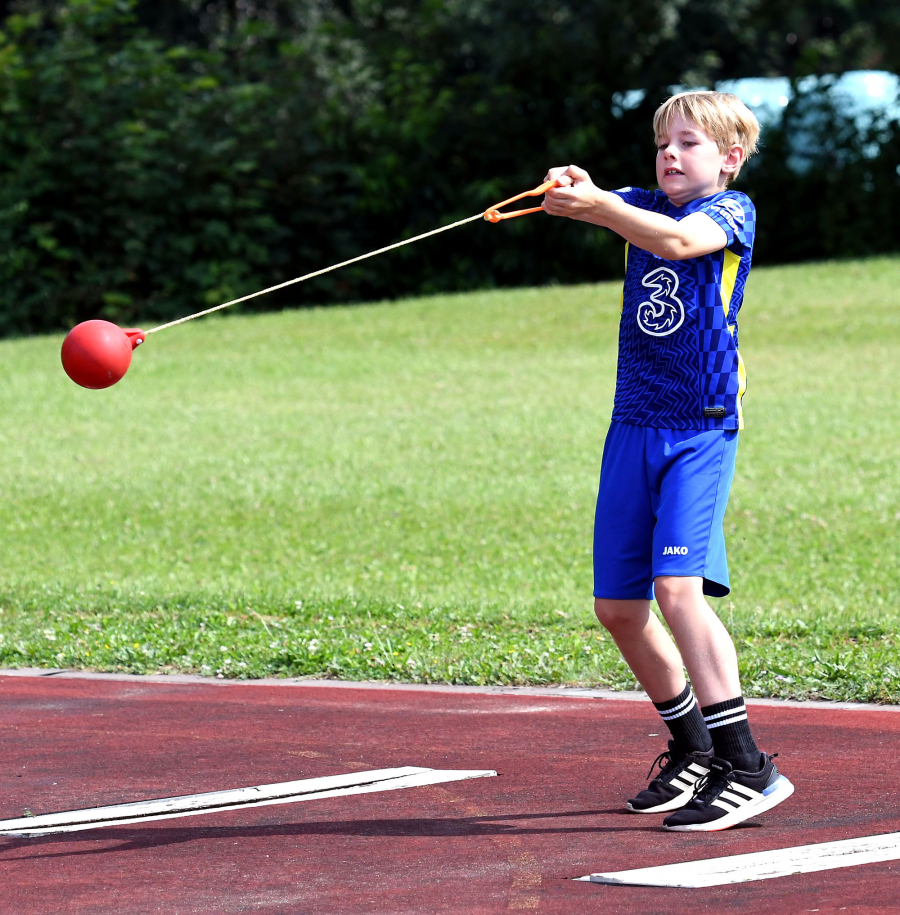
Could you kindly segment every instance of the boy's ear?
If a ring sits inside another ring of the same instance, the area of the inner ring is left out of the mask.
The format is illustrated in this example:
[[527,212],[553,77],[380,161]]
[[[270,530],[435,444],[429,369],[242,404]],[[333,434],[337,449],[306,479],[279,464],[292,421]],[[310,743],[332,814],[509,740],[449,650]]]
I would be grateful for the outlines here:
[[727,174],[732,174],[739,170],[745,159],[745,151],[743,147],[738,144],[734,144],[729,150],[722,165],[722,171]]

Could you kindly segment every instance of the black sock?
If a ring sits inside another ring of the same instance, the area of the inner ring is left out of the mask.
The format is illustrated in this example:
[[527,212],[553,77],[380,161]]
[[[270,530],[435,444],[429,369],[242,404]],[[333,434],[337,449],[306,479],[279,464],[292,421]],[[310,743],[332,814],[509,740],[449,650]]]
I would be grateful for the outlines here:
[[671,733],[676,753],[683,756],[696,751],[706,752],[712,748],[712,741],[705,722],[689,683],[680,694],[672,699],[662,703],[653,703]]
[[702,714],[712,739],[715,755],[731,763],[733,768],[743,771],[757,772],[760,767],[760,751],[751,733],[743,697],[738,697],[701,708]]

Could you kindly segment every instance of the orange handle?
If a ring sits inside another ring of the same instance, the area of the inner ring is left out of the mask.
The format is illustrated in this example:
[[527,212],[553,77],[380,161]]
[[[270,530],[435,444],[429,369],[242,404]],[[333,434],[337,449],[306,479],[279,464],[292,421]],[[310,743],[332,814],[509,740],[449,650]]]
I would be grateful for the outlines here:
[[484,219],[493,223],[540,211],[542,207],[529,208],[503,213],[498,212],[500,208],[528,196],[538,196],[550,189],[559,186],[559,181],[555,179],[543,184],[534,189],[510,198],[499,203],[484,212]]

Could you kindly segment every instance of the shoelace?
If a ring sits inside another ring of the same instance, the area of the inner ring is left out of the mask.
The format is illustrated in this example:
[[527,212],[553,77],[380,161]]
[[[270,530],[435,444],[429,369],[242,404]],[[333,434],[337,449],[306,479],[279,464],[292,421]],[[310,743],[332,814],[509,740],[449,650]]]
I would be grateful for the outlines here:
[[[670,749],[660,754],[653,762],[647,776],[648,781],[653,775],[654,770],[659,764],[659,775],[663,774],[669,765],[679,765],[673,760]],[[688,753],[680,762],[687,764],[693,758],[693,754]]]
[[693,798],[708,804],[720,794],[727,789],[731,781],[731,773],[711,769],[697,781],[694,787]]
[[[729,787],[732,781],[733,769],[726,772],[719,770],[711,769],[696,782],[694,789],[694,798],[708,803]],[[778,753],[768,755],[770,760],[778,757]],[[724,782],[720,788],[718,782]]]
[[664,771],[666,767],[672,763],[671,752],[667,750],[660,754],[653,762],[646,778],[650,780],[653,775],[655,769],[659,764],[659,774],[661,775]]

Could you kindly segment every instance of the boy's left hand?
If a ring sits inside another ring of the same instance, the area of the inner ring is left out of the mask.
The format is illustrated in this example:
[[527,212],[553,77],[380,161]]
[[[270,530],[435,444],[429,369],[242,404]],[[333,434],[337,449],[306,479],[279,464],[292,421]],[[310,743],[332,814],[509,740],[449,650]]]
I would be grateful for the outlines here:
[[558,180],[561,186],[547,190],[542,206],[545,212],[551,215],[590,221],[594,221],[602,209],[607,193],[594,185],[588,172],[575,165],[551,168],[544,181]]

